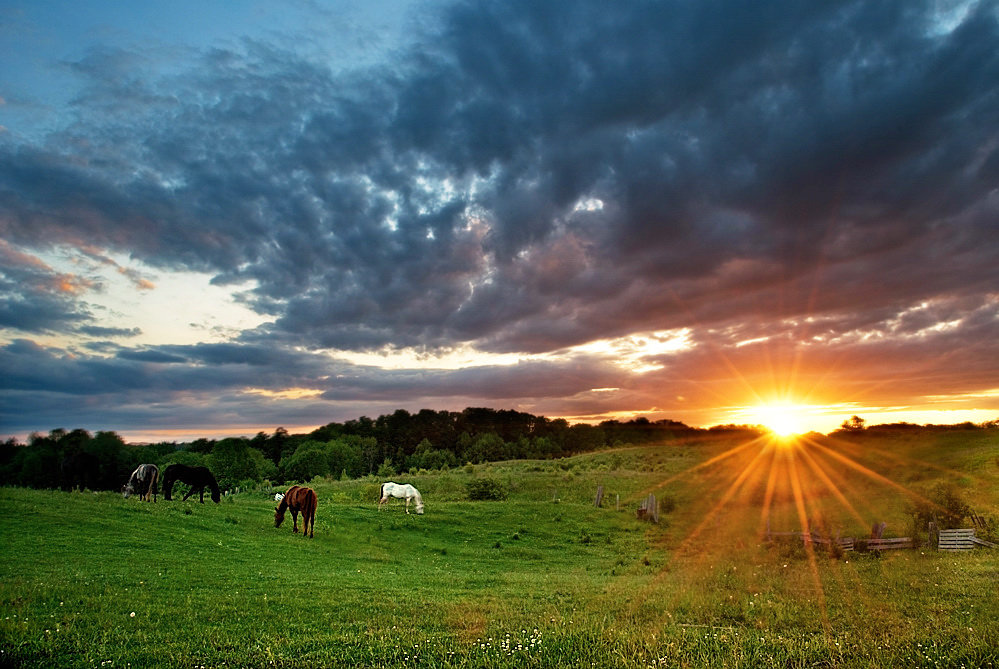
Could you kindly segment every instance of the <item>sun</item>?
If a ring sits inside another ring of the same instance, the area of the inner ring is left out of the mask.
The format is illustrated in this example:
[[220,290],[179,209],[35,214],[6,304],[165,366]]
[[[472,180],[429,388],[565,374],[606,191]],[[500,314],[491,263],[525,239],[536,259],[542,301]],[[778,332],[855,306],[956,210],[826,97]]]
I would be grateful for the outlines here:
[[807,415],[807,407],[787,402],[775,402],[756,406],[750,411],[754,423],[764,426],[778,436],[785,437],[804,433],[808,430]]

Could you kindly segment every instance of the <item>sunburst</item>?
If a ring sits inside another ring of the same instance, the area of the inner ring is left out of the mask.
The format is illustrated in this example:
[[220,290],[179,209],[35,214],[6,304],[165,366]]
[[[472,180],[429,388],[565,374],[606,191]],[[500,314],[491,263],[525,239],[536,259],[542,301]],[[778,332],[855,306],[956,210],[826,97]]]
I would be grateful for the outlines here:
[[809,424],[812,408],[806,405],[783,401],[766,403],[747,409],[746,413],[752,423],[764,426],[776,435],[782,437],[788,437],[806,432],[810,429]]

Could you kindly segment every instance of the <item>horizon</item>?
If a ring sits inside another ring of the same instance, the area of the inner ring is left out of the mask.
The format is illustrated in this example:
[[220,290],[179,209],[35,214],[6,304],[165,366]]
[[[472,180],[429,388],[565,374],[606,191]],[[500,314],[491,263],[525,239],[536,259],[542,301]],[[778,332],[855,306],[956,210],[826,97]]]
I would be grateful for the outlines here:
[[176,3],[108,8],[16,0],[3,10],[6,63],[0,88],[0,435],[18,436],[60,425],[128,434],[252,434],[282,425],[310,426],[405,410],[492,406],[590,424],[626,416],[678,420],[692,426],[766,423],[778,431],[828,433],[855,414],[870,423],[981,424],[999,417],[999,84],[999,10],[987,0],[799,3],[786,0],[763,7],[737,0],[606,7],[602,2],[457,2],[324,0],[274,7],[265,3]]
[[[3,442],[12,439],[26,446],[33,434],[45,436],[57,430],[85,429],[88,433],[109,432],[116,434],[128,445],[138,446],[162,443],[189,443],[201,439],[216,441],[230,438],[251,439],[261,433],[270,436],[280,429],[285,430],[290,436],[307,434],[333,423],[343,424],[348,421],[331,421],[323,424],[286,427],[282,425],[249,429],[227,428],[201,431],[181,428],[155,431],[133,431],[125,432],[104,428],[91,428],[65,427],[36,430],[20,435],[4,435]],[[977,423],[973,421],[961,421],[949,423],[915,423],[903,420],[880,423],[869,422],[861,416],[854,415],[841,421],[836,427],[825,431],[808,428],[793,430],[782,429],[783,422],[771,420],[770,424],[764,423],[719,423],[708,425],[691,425],[678,421],[688,428],[707,431],[715,428],[734,427],[762,430],[771,434],[776,438],[800,438],[816,433],[828,436],[837,430],[844,428],[854,417],[860,418],[864,429],[902,425],[922,429],[957,428],[970,423],[979,429],[988,423],[999,423],[999,416],[991,420]],[[643,417],[635,416],[630,419],[619,418],[606,420],[618,420],[623,424]],[[597,426],[600,422],[588,422],[578,422]],[[665,418],[652,422],[673,420]],[[560,417],[546,417],[550,421]],[[375,420],[379,416],[368,416]],[[579,423],[567,421],[570,425]]]

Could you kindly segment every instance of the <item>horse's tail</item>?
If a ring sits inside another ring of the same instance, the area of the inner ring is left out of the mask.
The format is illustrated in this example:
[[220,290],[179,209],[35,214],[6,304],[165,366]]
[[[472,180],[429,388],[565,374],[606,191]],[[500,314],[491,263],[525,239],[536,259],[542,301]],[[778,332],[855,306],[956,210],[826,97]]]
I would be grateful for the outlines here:
[[[154,503],[156,500],[157,490],[157,486],[159,475],[159,471],[157,467],[153,466],[152,468],[151,475],[150,489],[152,493]],[[147,493],[147,502],[148,500],[148,491]]]
[[380,485],[379,498],[379,504],[384,498],[385,500],[385,483],[384,483]]
[[[310,489],[308,497],[308,503],[310,508],[309,512],[308,523],[309,534],[310,538],[314,535],[314,528],[315,520],[318,504],[318,497],[315,491]],[[303,527],[303,533],[307,529]]]

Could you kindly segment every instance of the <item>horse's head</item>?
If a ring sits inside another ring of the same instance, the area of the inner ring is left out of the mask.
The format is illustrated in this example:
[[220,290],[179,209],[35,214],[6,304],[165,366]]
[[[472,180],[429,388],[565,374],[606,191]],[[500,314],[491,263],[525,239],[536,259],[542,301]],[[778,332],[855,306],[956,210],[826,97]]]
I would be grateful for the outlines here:
[[424,505],[422,501],[418,501],[415,508],[418,515],[423,515],[424,511]]
[[130,495],[134,492],[130,485],[126,484],[122,486],[121,491],[123,498],[127,499]]
[[216,488],[212,490],[211,495],[212,501],[215,503],[220,503],[220,493],[218,489],[219,488]]
[[274,520],[275,528],[280,527],[284,519],[284,513],[279,507],[275,508]]

